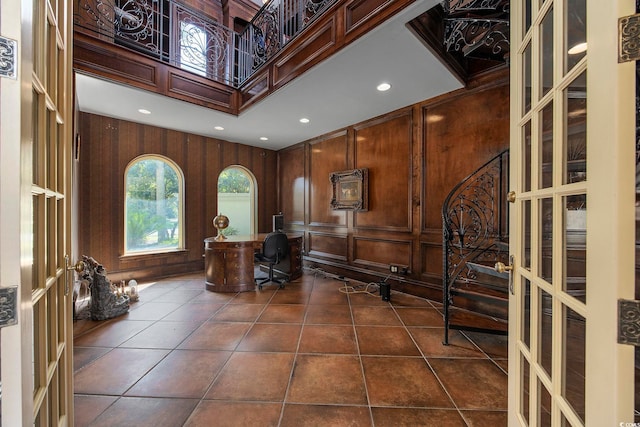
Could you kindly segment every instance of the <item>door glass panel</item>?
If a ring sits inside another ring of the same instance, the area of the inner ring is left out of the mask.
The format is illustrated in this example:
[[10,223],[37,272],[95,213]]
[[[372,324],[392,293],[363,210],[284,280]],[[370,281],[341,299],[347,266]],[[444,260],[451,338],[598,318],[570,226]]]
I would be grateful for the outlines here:
[[[640,180],[636,178],[636,203],[635,209],[636,227],[636,254],[635,297],[636,300],[640,300]],[[640,62],[636,61],[636,176],[640,178]],[[635,351],[635,361],[634,365],[635,377],[635,416],[634,421],[640,424],[640,347],[636,346]],[[636,13],[640,13],[640,5],[636,5]]]
[[542,57],[540,62],[541,66],[540,71],[542,89],[539,96],[542,97],[550,90],[553,85],[553,41],[553,8],[550,8],[547,13],[542,22],[541,35],[541,49]]
[[531,72],[532,68],[532,48],[530,42],[524,52],[522,62],[523,60],[523,92],[523,115],[527,113],[531,109],[532,89],[532,76]]
[[522,212],[523,216],[522,220],[525,225],[523,229],[523,251],[522,262],[524,267],[530,270],[531,266],[531,231],[531,200],[526,200],[523,204]]
[[563,333],[566,346],[566,351],[563,352],[563,364],[562,395],[584,423],[585,419],[585,355],[586,351],[585,347],[586,331],[585,319],[567,306],[563,306]]
[[563,290],[584,303],[586,302],[586,220],[587,212],[586,195],[576,195],[563,197],[564,215],[565,215],[563,228],[564,234],[563,256],[564,274]]
[[550,283],[552,283],[552,274],[553,264],[552,260],[553,224],[553,200],[550,198],[545,198],[540,201],[540,210],[539,214],[540,220],[539,229],[541,234],[538,239],[540,250],[539,270],[538,275]]
[[553,183],[553,111],[553,106],[550,102],[542,111],[541,116],[541,151],[540,155],[542,160],[540,164],[540,188],[546,188],[551,187]]
[[564,144],[565,162],[563,184],[585,181],[587,177],[587,165],[586,158],[587,154],[586,145],[587,130],[586,126],[587,108],[586,83],[586,71],[579,75],[564,91],[564,96],[566,107],[566,114],[564,118],[565,133]]
[[530,281],[528,279],[522,278],[523,287],[522,298],[522,308],[521,306],[523,320],[522,325],[522,339],[527,348],[530,348],[530,307],[531,297],[530,293],[531,289]]
[[530,392],[529,394],[530,385],[530,366],[526,358],[522,355],[520,356],[521,364],[521,382],[522,386],[521,391],[520,408],[520,412],[523,417],[529,425]]
[[524,5],[524,24],[523,33],[524,35],[528,31],[531,26],[532,16],[532,10],[531,12],[532,5],[532,1],[530,0],[525,0]]
[[523,166],[522,164],[523,172],[523,191],[527,192],[531,191],[531,123],[530,121],[525,124],[523,128],[523,145],[522,149],[523,157]]
[[538,395],[540,400],[539,404],[538,413],[538,425],[541,427],[551,427],[551,398],[549,393],[543,384],[538,380]]
[[567,0],[566,5],[566,17],[565,36],[566,44],[563,50],[565,53],[564,57],[565,65],[564,70],[565,74],[575,66],[586,54],[587,45],[586,44],[586,0]]
[[538,314],[540,335],[539,338],[539,347],[538,358],[541,365],[544,369],[549,377],[551,378],[552,352],[552,299],[551,295],[540,288],[539,297],[539,310]]
[[73,422],[70,412],[70,396],[60,396],[59,391],[69,395],[73,389],[68,382],[72,376],[68,370],[72,349],[70,345],[71,331],[71,297],[67,291],[64,256],[71,249],[68,230],[70,201],[65,193],[70,187],[70,175],[69,158],[72,128],[72,106],[69,85],[72,59],[68,53],[71,46],[71,21],[65,18],[72,13],[72,2],[63,0],[33,1],[34,11],[32,26],[34,69],[24,70],[33,76],[31,105],[33,122],[31,128],[33,169],[31,187],[33,216],[29,238],[33,242],[32,287],[33,327],[32,331],[33,353],[32,361],[34,390],[32,406],[34,426],[65,425]]

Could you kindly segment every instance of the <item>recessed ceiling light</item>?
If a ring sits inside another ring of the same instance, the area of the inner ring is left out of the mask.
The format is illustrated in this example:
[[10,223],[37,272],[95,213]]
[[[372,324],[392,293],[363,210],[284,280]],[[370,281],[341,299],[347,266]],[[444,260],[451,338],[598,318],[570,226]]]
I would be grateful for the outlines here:
[[218,131],[224,130],[224,127],[220,126],[215,126],[214,129],[216,130],[220,130]]
[[573,55],[582,53],[586,51],[587,49],[587,44],[586,42],[582,42],[575,45],[568,50],[568,54]]
[[392,86],[388,83],[384,82],[385,83],[382,83],[377,86],[377,90],[380,91],[386,91],[390,89],[391,87]]
[[147,114],[151,114],[152,113],[148,110],[144,109],[140,108],[142,109],[138,109],[138,112],[142,114],[149,115]]
[[307,118],[304,117],[299,120],[299,121],[304,124],[308,123],[311,121]]
[[260,137],[260,140],[265,141],[269,140],[267,139],[269,138],[262,136],[264,137]]

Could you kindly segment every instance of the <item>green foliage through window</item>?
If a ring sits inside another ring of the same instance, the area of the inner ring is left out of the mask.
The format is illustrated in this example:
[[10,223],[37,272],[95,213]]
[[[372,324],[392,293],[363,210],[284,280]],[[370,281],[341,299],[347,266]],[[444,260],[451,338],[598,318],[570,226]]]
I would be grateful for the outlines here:
[[165,249],[177,249],[180,244],[180,229],[181,225],[180,216],[181,191],[182,181],[177,171],[168,162],[155,157],[145,157],[133,163],[128,169],[125,177],[126,197],[126,252],[158,251]]
[[218,193],[249,193],[251,184],[247,174],[239,168],[228,168],[221,172],[218,178]]

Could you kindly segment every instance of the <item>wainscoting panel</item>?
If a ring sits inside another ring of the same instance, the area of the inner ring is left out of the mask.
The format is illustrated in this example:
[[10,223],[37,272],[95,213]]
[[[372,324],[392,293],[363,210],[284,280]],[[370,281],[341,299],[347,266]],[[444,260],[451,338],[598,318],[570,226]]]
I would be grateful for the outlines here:
[[347,252],[348,242],[346,234],[341,236],[315,232],[308,232],[308,241],[309,255],[311,256],[323,258],[340,261],[347,261],[348,251]]
[[388,271],[389,264],[393,264],[406,267],[412,266],[412,258],[411,241],[402,241],[360,237],[356,235],[353,239],[353,255],[354,263],[363,266],[383,268]]

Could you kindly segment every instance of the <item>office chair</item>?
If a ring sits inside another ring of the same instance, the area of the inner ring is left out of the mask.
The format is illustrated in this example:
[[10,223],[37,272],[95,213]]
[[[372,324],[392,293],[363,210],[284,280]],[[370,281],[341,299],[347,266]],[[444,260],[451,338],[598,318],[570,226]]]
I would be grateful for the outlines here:
[[261,263],[268,263],[269,266],[268,277],[264,278],[255,278],[260,290],[265,283],[271,282],[279,284],[279,288],[284,288],[285,277],[280,279],[274,277],[274,266],[284,259],[288,254],[289,249],[287,236],[284,232],[275,231],[267,235],[262,246],[262,252],[255,254],[254,261]]

